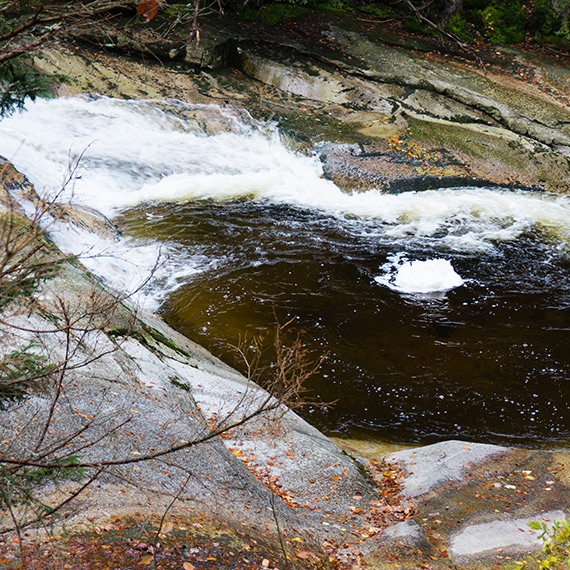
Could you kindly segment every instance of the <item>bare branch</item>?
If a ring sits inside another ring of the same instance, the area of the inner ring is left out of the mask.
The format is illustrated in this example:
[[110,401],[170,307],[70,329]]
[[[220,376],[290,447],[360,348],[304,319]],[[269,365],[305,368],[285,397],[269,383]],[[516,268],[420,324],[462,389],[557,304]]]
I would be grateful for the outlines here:
[[57,26],[45,32],[36,38],[23,43],[9,51],[0,54],[0,63],[4,63],[4,62],[22,55],[33,51],[53,37],[60,28]]
[[18,26],[9,32],[3,35],[0,35],[0,42],[9,40],[21,34],[21,33],[37,24],[39,15],[44,7],[40,7],[35,14],[32,19]]
[[282,405],[269,394],[254,412],[249,413],[242,418],[232,423],[213,430],[206,435],[191,441],[168,447],[152,453],[131,458],[125,458],[96,462],[79,462],[71,464],[63,464],[55,460],[43,462],[36,461],[32,459],[20,459],[0,456],[0,469],[3,464],[25,466],[47,469],[69,469],[118,466],[134,464],[156,459],[176,452],[203,444],[225,433],[248,423],[253,419],[261,415],[278,408]]
[[456,35],[449,32],[425,16],[422,11],[432,3],[429,2],[420,8],[416,7],[411,0],[403,0],[405,3],[420,21],[435,29],[441,36],[445,37],[455,43],[462,50],[472,53],[476,59],[482,70],[486,73],[486,68],[483,61],[475,49],[461,41]]

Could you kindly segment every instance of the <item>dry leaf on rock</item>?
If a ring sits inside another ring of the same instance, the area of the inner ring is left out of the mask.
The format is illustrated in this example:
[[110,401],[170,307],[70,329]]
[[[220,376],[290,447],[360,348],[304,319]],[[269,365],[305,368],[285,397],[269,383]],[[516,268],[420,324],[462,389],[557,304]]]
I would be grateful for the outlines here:
[[309,551],[301,551],[297,553],[296,554],[296,555],[298,558],[306,560],[306,559],[313,558],[318,558],[313,552]]
[[149,22],[157,15],[159,8],[159,0],[141,0],[137,7],[137,14],[142,15],[145,22]]

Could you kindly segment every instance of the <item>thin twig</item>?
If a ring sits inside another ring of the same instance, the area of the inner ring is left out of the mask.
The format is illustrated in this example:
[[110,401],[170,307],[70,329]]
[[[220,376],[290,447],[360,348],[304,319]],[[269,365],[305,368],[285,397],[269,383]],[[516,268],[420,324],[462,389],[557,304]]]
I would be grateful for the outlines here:
[[461,49],[473,54],[484,73],[487,73],[485,65],[482,59],[474,48],[463,42],[456,35],[451,33],[432,21],[421,13],[421,10],[425,8],[428,4],[421,8],[416,7],[410,0],[403,0],[405,3],[416,16],[421,21],[434,29],[442,36],[446,37],[457,45]]
[[289,561],[282,534],[279,523],[279,519],[277,514],[277,510],[275,504],[275,493],[270,489],[270,498],[271,508],[275,524],[278,538],[281,550],[283,554],[285,569],[288,570],[290,569]]

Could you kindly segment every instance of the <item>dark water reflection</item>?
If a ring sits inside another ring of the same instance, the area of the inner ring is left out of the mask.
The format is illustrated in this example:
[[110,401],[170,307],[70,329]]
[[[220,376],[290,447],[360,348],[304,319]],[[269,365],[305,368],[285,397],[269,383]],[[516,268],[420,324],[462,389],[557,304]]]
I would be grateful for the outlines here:
[[[449,251],[438,236],[394,240],[372,222],[342,220],[288,207],[244,201],[227,203],[205,202],[182,205],[160,205],[132,210],[119,221],[127,234],[149,236],[167,243],[174,253],[214,261],[207,270],[194,276],[167,299],[161,313],[171,325],[231,363],[228,348],[245,332],[271,328],[276,316],[283,322],[296,315],[295,328],[313,355],[329,354],[310,386],[322,401],[338,401],[334,407],[304,408],[301,413],[326,433],[372,437],[400,443],[423,443],[454,437],[485,442],[540,446],[570,440],[570,265],[567,257],[543,236],[531,232],[514,241],[498,243],[484,253]],[[389,257],[403,252],[411,259],[446,257],[467,283],[437,298],[403,295],[373,281]]]

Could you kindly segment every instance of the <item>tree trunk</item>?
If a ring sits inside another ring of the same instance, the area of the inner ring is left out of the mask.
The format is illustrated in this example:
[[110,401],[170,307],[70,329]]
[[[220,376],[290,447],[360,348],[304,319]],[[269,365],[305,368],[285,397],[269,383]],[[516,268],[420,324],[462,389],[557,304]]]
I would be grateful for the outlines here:
[[441,21],[441,26],[444,27],[448,24],[452,15],[462,9],[462,0],[445,0],[445,9],[442,16]]

